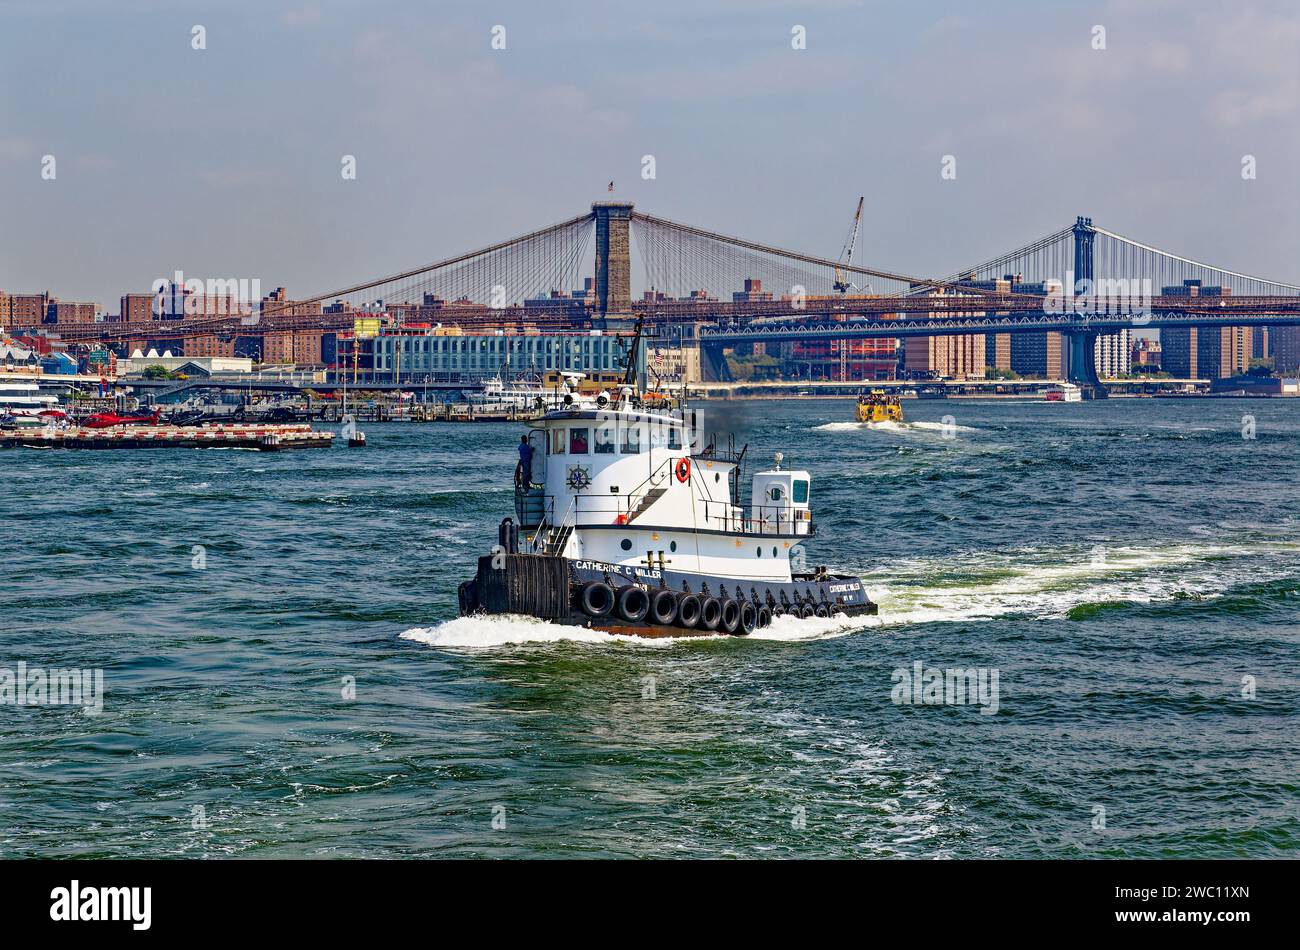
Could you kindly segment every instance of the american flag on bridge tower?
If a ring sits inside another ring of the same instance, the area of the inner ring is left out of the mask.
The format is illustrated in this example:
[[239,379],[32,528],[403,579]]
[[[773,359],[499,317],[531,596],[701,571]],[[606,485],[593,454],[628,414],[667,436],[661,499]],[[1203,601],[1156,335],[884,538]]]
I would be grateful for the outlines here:
[[607,191],[609,192],[613,192],[614,188],[614,182],[611,180],[608,185]]

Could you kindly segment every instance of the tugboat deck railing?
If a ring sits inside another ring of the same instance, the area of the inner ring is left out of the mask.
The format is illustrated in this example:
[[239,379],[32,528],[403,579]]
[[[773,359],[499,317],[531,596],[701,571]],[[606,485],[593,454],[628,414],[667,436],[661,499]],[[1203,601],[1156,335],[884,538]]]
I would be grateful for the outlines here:
[[651,527],[662,530],[703,531],[749,535],[806,539],[817,534],[810,511],[780,506],[742,506],[723,501],[703,500],[703,517],[694,524],[673,525],[647,522],[644,526],[637,519],[637,508],[650,492],[612,495],[574,495],[561,517],[555,517],[556,495],[542,495],[542,518],[535,528],[525,525],[521,526],[533,532],[532,550],[540,550],[551,536],[566,529],[609,528],[624,526]]

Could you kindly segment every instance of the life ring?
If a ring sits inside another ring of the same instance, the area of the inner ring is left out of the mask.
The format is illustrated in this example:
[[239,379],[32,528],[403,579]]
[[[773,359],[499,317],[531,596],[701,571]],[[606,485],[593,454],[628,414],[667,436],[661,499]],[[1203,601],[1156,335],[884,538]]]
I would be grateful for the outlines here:
[[690,476],[691,467],[689,458],[683,457],[678,459],[674,469],[676,477],[678,481],[684,483],[688,481]]

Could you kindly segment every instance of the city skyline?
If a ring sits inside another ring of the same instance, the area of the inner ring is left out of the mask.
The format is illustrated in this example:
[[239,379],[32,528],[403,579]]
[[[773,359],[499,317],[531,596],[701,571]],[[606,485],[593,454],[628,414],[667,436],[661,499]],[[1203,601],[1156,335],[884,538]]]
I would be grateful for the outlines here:
[[[253,278],[301,297],[499,240],[608,194],[652,212],[830,257],[838,255],[858,193],[868,197],[858,261],[931,277],[953,272],[1082,213],[1178,253],[1292,281],[1300,227],[1297,181],[1300,15],[1281,3],[1249,3],[1227,15],[1208,4],[1012,5],[1025,15],[980,19],[956,4],[878,11],[853,3],[663,5],[647,11],[589,5],[560,20],[523,5],[428,11],[411,4],[307,3],[268,16],[252,3],[192,4],[125,3],[110,12],[74,0],[51,4],[16,3],[1,11],[0,195],[8,212],[0,241],[0,289],[99,303],[106,310],[178,269],[197,276]],[[343,179],[339,165],[348,154],[356,159],[356,179]],[[943,156],[953,156],[956,178],[941,178]],[[204,26],[205,50],[191,48],[195,25]],[[58,163],[54,180],[41,178],[46,155]],[[504,26],[504,49],[492,49],[495,26]],[[1253,156],[1256,178],[1243,177],[1244,157]],[[654,179],[642,178],[645,156],[653,156]],[[807,48],[791,48],[802,25]]]

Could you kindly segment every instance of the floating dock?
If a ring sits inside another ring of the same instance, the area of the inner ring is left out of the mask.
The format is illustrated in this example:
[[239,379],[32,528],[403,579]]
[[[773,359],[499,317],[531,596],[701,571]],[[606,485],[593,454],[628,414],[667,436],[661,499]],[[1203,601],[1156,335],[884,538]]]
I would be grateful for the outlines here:
[[310,425],[284,424],[220,424],[199,426],[118,426],[96,429],[76,427],[64,429],[0,429],[0,447],[92,449],[205,448],[243,448],[267,451],[307,448],[328,448],[336,436],[330,431],[313,430]]

